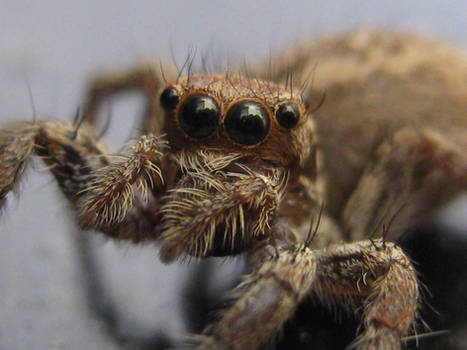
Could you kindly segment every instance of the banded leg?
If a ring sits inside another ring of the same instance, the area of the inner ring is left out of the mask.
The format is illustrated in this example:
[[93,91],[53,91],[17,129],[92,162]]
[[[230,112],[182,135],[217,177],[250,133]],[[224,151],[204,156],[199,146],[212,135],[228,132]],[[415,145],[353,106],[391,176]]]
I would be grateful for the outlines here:
[[[82,227],[96,229],[114,238],[138,240],[152,238],[151,223],[151,210],[146,204],[148,200],[148,189],[160,188],[163,184],[158,164],[162,151],[163,141],[152,135],[142,136],[130,150],[128,156],[109,156],[109,151],[105,144],[97,140],[92,131],[87,125],[82,125],[78,128],[69,124],[53,121],[34,123],[21,123],[10,125],[0,131],[0,164],[1,168],[0,187],[0,197],[3,201],[5,196],[17,183],[28,159],[34,154],[39,155],[50,168],[62,191],[78,212],[79,221]],[[134,186],[140,190],[135,193]]]
[[353,346],[360,350],[393,350],[400,349],[401,338],[407,334],[414,319],[418,303],[418,287],[414,272],[407,258],[398,247],[391,243],[384,243],[379,240],[372,242],[366,241],[314,252],[303,246],[281,252],[279,256],[270,258],[263,263],[238,286],[234,292],[235,302],[221,317],[218,321],[206,329],[193,348],[199,350],[220,350],[256,349],[269,340],[279,331],[284,322],[291,317],[297,305],[307,296],[313,295],[326,304],[340,304],[344,308],[356,303],[361,304],[363,312],[361,316],[363,331]]
[[419,294],[418,285],[414,270],[409,260],[398,246],[392,243],[378,240],[374,241],[365,241],[337,246],[328,250],[318,251],[318,267],[315,280],[310,290],[322,301],[328,303],[336,302],[345,307],[350,306],[354,302],[361,302],[363,312],[362,317],[362,327],[363,331],[352,346],[360,350],[378,349],[379,350],[400,349],[401,339],[406,336],[415,318],[419,300]]
[[296,307],[308,293],[307,289],[313,282],[317,268],[315,254],[310,250],[306,248],[299,251],[292,250],[284,251],[278,256],[264,262],[252,273],[246,276],[233,292],[232,297],[235,301],[231,307],[223,314],[217,322],[207,327],[202,336],[195,336],[194,340],[198,344],[189,349],[206,350],[236,350],[245,349],[254,350],[272,338],[280,329],[283,323],[291,317]]

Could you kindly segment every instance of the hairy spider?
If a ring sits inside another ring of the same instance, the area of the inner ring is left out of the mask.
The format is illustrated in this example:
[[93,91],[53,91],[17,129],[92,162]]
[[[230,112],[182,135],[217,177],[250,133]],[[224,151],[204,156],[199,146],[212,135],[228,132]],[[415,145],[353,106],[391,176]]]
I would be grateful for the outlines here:
[[[452,49],[418,38],[394,33],[361,31],[308,46],[303,46],[281,56],[244,77],[240,75],[190,74],[184,77],[171,70],[140,66],[127,72],[105,75],[93,81],[85,104],[85,122],[33,121],[8,125],[0,131],[0,204],[15,186],[30,156],[36,154],[46,163],[75,211],[80,228],[98,230],[110,238],[135,242],[158,241],[163,262],[185,257],[202,258],[246,253],[249,271],[232,293],[232,304],[188,346],[197,349],[257,349],[269,342],[304,300],[311,297],[326,305],[341,307],[361,317],[360,333],[352,346],[359,349],[400,349],[401,341],[413,328],[419,302],[419,285],[413,267],[405,253],[391,240],[435,211],[439,206],[467,188],[466,120],[467,93],[465,57]],[[93,129],[99,106],[108,96],[131,89],[140,90],[148,99],[142,123],[143,133],[124,154],[114,155]],[[311,72],[314,83],[306,84]],[[319,103],[326,90],[326,103]],[[383,238],[371,237],[382,232]]]

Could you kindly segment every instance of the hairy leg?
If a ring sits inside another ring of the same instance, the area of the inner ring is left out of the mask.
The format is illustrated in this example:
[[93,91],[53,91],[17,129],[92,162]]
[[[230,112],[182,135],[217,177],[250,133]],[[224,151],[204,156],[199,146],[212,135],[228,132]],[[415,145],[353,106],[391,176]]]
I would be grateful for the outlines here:
[[291,317],[296,307],[306,297],[312,295],[328,305],[338,304],[345,308],[358,303],[362,306],[362,333],[353,345],[360,350],[367,349],[391,350],[400,349],[401,338],[407,334],[415,316],[418,303],[418,287],[414,272],[409,261],[399,248],[393,244],[379,240],[373,242],[367,241],[339,246],[314,252],[303,245],[280,252],[278,256],[273,255],[258,266],[251,274],[247,275],[234,293],[235,302],[217,321],[206,329],[193,348],[200,350],[223,349],[256,349],[269,340],[279,331],[285,321]]
[[230,308],[220,316],[219,320],[206,328],[203,335],[195,338],[198,344],[192,348],[200,350],[219,350],[256,349],[271,338],[281,327],[284,322],[291,317],[297,304],[308,294],[306,286],[310,286],[315,276],[316,266],[316,258],[311,250],[306,248],[302,250],[289,250],[281,252],[278,256],[265,261],[250,274],[245,276],[242,282],[234,291],[232,295],[234,302]]
[[0,209],[5,203],[7,194],[11,191],[15,189],[18,180],[23,173],[30,156],[34,151],[35,143],[34,139],[38,129],[32,124],[28,123],[22,124],[15,124],[0,130]]
[[[108,148],[96,138],[91,129],[84,124],[79,127],[55,121],[32,123],[17,123],[0,130],[0,174],[0,197],[3,201],[8,192],[15,187],[29,158],[37,153],[48,166],[58,183],[62,191],[78,213],[79,221],[82,227],[97,229],[114,238],[138,240],[152,238],[151,212],[148,206],[148,189],[162,187],[162,179],[158,164],[163,143],[160,139],[152,135],[142,136],[125,156],[110,156]],[[134,190],[135,185],[139,191]]]
[[418,285],[414,270],[409,261],[401,249],[392,243],[377,240],[375,241],[365,241],[333,247],[328,250],[319,252],[317,276],[311,289],[323,302],[337,302],[349,307],[353,302],[362,302],[362,323],[363,331],[353,346],[359,350],[368,349],[399,349],[401,340],[408,332],[415,318],[419,299]]

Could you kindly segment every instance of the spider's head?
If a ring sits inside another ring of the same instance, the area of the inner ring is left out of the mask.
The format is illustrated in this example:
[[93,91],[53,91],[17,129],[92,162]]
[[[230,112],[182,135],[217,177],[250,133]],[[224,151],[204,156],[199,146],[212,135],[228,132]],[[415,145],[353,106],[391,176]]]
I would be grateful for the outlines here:
[[246,250],[256,239],[263,239],[270,232],[281,199],[287,188],[294,185],[312,153],[313,125],[298,93],[273,83],[240,77],[230,77],[214,75],[194,75],[167,86],[160,94],[160,102],[165,111],[164,131],[168,137],[172,170],[168,172],[168,192],[161,210],[163,220],[162,239],[162,258],[168,262],[184,252],[192,256],[229,255]]

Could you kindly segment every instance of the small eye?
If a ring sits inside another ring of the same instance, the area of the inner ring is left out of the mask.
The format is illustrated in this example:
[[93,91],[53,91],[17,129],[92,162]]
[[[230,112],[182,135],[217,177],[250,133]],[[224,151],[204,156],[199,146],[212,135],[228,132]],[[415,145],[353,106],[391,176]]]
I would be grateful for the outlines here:
[[167,110],[171,110],[175,109],[179,101],[179,95],[178,91],[174,88],[172,87],[168,87],[170,88],[167,88],[161,93],[160,98],[160,102],[163,108]]
[[189,136],[197,139],[209,136],[218,126],[219,114],[219,108],[216,102],[211,97],[204,95],[197,94],[191,96],[186,100],[185,100],[180,108],[178,117],[180,126],[187,134]]
[[227,113],[224,123],[226,132],[234,142],[243,145],[255,145],[262,141],[266,136],[269,130],[269,120],[268,113],[261,104],[253,101],[241,101],[232,106]]
[[277,110],[275,114],[276,118],[277,122],[278,120],[279,125],[287,129],[291,129],[293,127],[298,124],[299,118],[299,112],[297,107],[295,104],[291,104],[287,103],[288,104],[282,104]]

